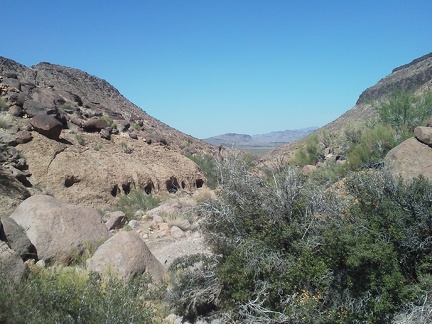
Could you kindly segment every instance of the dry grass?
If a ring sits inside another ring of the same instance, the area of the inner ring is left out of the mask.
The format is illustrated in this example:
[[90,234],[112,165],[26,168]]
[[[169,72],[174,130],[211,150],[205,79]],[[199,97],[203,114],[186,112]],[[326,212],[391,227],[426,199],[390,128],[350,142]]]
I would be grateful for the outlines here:
[[6,129],[9,128],[12,122],[12,117],[9,113],[5,112],[1,112],[0,115],[0,128]]

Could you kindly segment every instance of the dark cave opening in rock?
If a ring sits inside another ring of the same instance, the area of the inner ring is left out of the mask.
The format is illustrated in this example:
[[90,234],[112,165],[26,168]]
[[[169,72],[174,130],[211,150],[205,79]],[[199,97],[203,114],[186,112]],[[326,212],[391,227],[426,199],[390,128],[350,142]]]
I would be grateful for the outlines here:
[[117,195],[120,191],[118,185],[116,184],[111,190],[111,195],[114,197],[118,196]]
[[76,183],[80,182],[80,179],[79,178],[72,175],[73,176],[68,176],[65,178],[64,185],[67,189],[68,188],[72,186]]
[[127,195],[130,193],[131,189],[131,184],[129,183],[125,184],[122,184],[122,188],[123,192]]
[[151,194],[154,188],[154,186],[152,182],[151,182],[147,184],[143,189],[146,194]]
[[202,188],[204,184],[204,181],[201,179],[197,179],[196,182],[196,188]]
[[170,179],[166,181],[166,188],[169,193],[176,193],[179,188],[179,186],[178,181],[176,177],[171,177]]

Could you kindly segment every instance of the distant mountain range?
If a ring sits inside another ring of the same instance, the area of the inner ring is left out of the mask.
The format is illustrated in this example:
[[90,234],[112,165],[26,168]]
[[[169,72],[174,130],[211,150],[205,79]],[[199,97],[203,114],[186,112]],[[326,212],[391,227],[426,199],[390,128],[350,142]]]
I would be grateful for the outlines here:
[[293,130],[277,131],[269,133],[264,134],[252,135],[232,133],[228,133],[204,139],[203,141],[213,145],[222,145],[228,147],[238,147],[242,148],[247,147],[276,147],[299,139],[303,137],[308,135],[317,129],[319,129],[315,127]]

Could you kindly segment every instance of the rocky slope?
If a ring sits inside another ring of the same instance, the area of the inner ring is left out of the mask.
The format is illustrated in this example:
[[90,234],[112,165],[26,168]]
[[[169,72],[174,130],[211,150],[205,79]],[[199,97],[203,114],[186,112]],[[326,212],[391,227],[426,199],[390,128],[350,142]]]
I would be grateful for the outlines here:
[[185,191],[190,192],[205,185],[206,179],[197,165],[181,153],[214,154],[215,148],[199,140],[178,131],[153,118],[125,98],[106,81],[78,70],[47,63],[41,63],[30,68],[8,59],[0,57],[0,170],[1,212],[6,214],[12,211],[19,202],[34,193],[47,192],[67,203],[78,203],[99,208],[105,208],[114,203],[120,194],[126,194],[139,187],[148,193]]
[[[315,134],[327,133],[329,137],[335,137],[346,128],[371,118],[376,114],[373,104],[385,99],[388,95],[395,91],[410,91],[416,93],[420,93],[432,89],[432,53],[430,53],[412,61],[412,62],[396,68],[386,77],[380,80],[378,83],[362,92],[354,107],[349,110],[332,122],[317,130]],[[269,163],[282,160],[288,160],[296,149],[304,142],[305,138],[278,147],[263,158],[263,161]]]

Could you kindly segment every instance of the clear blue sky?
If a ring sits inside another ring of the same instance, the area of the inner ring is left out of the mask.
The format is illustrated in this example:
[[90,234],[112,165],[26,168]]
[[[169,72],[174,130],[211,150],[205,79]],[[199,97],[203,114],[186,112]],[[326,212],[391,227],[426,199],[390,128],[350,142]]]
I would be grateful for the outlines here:
[[432,0],[331,1],[249,0],[178,0],[138,1],[80,0],[71,1],[23,0],[19,1],[5,1],[1,5],[2,21],[0,54],[28,66],[44,61],[80,69],[107,80],[127,98],[151,115],[177,129],[198,138],[204,138],[228,132],[258,134],[274,131],[325,125],[353,107],[361,92],[389,74],[392,69],[432,51]]

